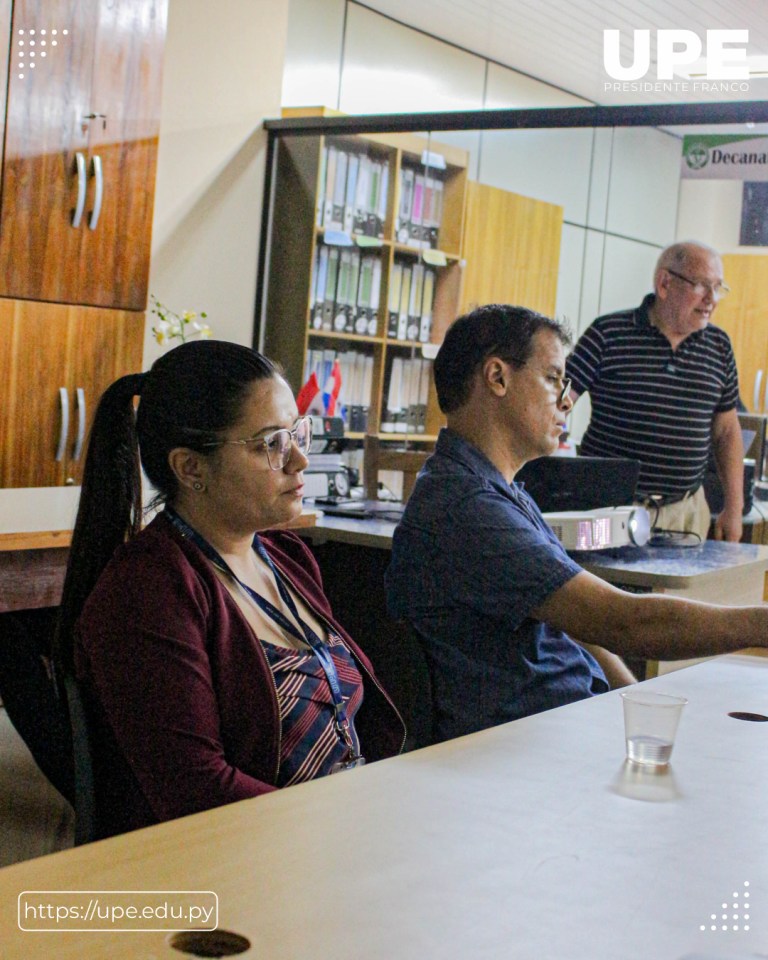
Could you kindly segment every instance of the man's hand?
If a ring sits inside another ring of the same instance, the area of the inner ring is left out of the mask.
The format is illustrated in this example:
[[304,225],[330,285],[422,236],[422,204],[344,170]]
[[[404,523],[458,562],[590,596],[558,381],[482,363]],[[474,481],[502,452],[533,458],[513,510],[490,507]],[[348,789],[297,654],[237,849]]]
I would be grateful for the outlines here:
[[741,512],[737,511],[733,511],[723,510],[715,519],[714,536],[716,540],[723,540],[731,542],[740,542],[743,530],[742,517]]

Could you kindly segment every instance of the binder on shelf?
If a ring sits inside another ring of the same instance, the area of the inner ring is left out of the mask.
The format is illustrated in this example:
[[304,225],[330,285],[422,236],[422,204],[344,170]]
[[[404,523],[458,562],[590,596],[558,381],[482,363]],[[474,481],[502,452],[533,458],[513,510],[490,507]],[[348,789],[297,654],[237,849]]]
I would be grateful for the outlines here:
[[396,224],[396,237],[398,242],[405,244],[409,238],[409,226],[412,214],[414,181],[414,171],[409,168],[400,168],[400,199]]
[[318,180],[318,194],[316,206],[316,226],[323,227],[324,207],[326,184],[328,153],[328,147],[324,146],[321,152],[319,177]]
[[396,433],[406,434],[408,430],[408,415],[411,385],[413,369],[413,365],[411,360],[405,359],[402,362],[402,367],[400,391],[399,407],[393,418]]
[[358,433],[361,429],[362,391],[364,377],[364,355],[354,351],[350,365],[350,377],[349,404],[348,414],[350,431]]
[[329,250],[326,246],[320,245],[318,252],[317,283],[312,316],[312,327],[317,330],[322,328],[323,322],[324,305],[329,261]]
[[356,250],[351,253],[348,293],[347,303],[345,309],[346,315],[345,332],[353,333],[355,329],[355,324],[358,313],[358,295],[361,257],[359,252]]
[[412,371],[410,385],[407,421],[407,433],[417,433],[419,421],[419,406],[421,379],[423,372],[423,362],[418,358],[411,360],[412,366]]
[[423,359],[421,365],[421,369],[418,406],[417,433],[425,433],[426,427],[426,417],[429,394],[430,380],[432,373],[432,360]]
[[376,336],[378,329],[379,306],[381,287],[382,264],[380,257],[373,257],[373,268],[371,294],[369,304],[367,332],[369,336]]
[[424,281],[424,275],[425,269],[423,263],[416,263],[413,268],[411,288],[408,311],[408,315],[406,339],[411,340],[417,340],[419,335],[422,309],[422,300]]
[[368,325],[368,313],[371,297],[371,293],[373,282],[373,256],[369,255],[363,257],[361,263],[357,305],[357,316],[355,322],[355,332],[360,335],[367,335]]
[[353,232],[361,234],[367,234],[368,212],[368,204],[371,187],[371,179],[372,161],[366,154],[360,157],[355,197],[353,223]]
[[383,238],[386,216],[388,193],[389,165],[386,161],[381,164],[381,173],[378,186],[374,237]]
[[372,386],[373,380],[374,360],[373,356],[364,356],[363,398],[362,417],[361,419],[363,432],[367,430],[372,396]]
[[371,173],[367,203],[367,220],[365,232],[371,236],[378,236],[377,230],[376,215],[378,207],[380,186],[382,175],[382,164],[375,161],[371,165]]
[[412,268],[404,263],[402,274],[400,304],[398,320],[397,340],[407,340],[408,318],[412,281]]
[[428,343],[431,337],[433,304],[434,300],[435,282],[435,271],[428,268],[424,272],[424,286],[422,300],[422,306],[418,339],[423,343]]
[[427,240],[429,248],[438,248],[439,232],[442,219],[442,215],[444,192],[444,183],[440,178],[434,178],[434,187],[431,198],[429,221],[429,228]]
[[336,300],[334,309],[333,328],[335,332],[344,332],[347,322],[347,312],[349,300],[349,287],[351,260],[351,251],[345,249],[341,251],[339,261],[339,271]]
[[393,357],[391,366],[386,408],[382,415],[381,431],[385,433],[394,433],[396,429],[396,424],[400,409],[400,402],[402,383],[402,357]]
[[394,261],[389,283],[388,321],[387,336],[392,339],[397,339],[398,324],[400,309],[400,301],[403,266],[401,262]]
[[324,194],[324,203],[323,226],[329,227],[332,221],[333,213],[333,201],[336,173],[336,168],[338,151],[336,147],[331,146],[328,148],[326,172],[326,178]]
[[329,248],[327,277],[325,287],[325,295],[323,307],[322,330],[332,330],[337,284],[339,253],[339,248]]
[[330,224],[326,224],[326,227],[332,230],[342,231],[344,222],[344,212],[348,159],[348,154],[344,150],[337,153],[332,209],[332,218]]
[[411,221],[409,225],[409,237],[407,243],[415,248],[420,248],[423,237],[424,207],[425,187],[425,177],[421,174],[416,174],[414,180],[414,194]]
[[360,158],[358,154],[350,154],[349,158],[345,196],[345,202],[343,222],[343,228],[346,233],[351,234],[354,226],[354,211],[357,181],[359,172]]

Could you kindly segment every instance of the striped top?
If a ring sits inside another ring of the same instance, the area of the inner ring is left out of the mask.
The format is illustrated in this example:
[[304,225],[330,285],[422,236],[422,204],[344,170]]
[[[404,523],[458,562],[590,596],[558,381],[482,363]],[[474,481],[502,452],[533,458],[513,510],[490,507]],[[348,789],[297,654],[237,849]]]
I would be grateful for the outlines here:
[[736,407],[739,393],[737,369],[729,337],[723,330],[711,324],[687,336],[674,352],[665,335],[650,323],[648,311],[655,298],[649,294],[638,308],[597,318],[582,335],[567,362],[567,374],[579,394],[589,391],[592,408],[591,420],[579,450],[585,456],[628,457],[642,462],[637,489],[638,496],[661,494],[673,501],[697,490],[703,479],[710,450],[713,416]]
[[[333,703],[327,679],[317,656],[310,650],[296,650],[261,641],[276,685],[281,721],[281,742],[279,771],[276,786],[281,788],[329,774],[333,764],[346,759],[347,749],[340,741],[335,731]],[[350,734],[357,753],[361,752],[358,738],[354,725],[354,717],[363,700],[363,681],[351,654],[339,636],[328,633],[327,647],[335,664],[350,726]]]

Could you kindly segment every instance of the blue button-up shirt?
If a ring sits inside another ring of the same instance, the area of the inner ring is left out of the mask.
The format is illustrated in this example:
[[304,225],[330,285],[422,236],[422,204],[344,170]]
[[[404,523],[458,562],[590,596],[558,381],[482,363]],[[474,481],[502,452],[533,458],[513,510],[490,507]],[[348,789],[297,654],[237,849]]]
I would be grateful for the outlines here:
[[456,737],[606,691],[609,687],[597,661],[569,637],[531,616],[533,610],[583,568],[569,558],[522,485],[508,483],[499,471],[478,449],[451,430],[442,429],[434,453],[420,473],[393,539],[392,562],[385,577],[390,611],[397,618],[407,620],[421,636],[431,673],[438,739]]

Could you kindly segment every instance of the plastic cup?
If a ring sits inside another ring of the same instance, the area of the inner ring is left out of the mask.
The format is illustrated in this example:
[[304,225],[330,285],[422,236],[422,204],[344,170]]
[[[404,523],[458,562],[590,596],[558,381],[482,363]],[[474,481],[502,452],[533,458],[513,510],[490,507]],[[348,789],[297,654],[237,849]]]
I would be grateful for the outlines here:
[[655,767],[666,766],[669,762],[677,729],[684,705],[688,702],[686,698],[640,690],[630,690],[621,694],[624,707],[625,736],[627,759],[631,762]]

